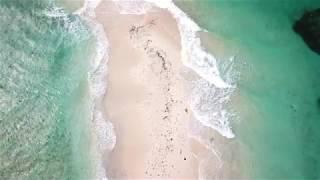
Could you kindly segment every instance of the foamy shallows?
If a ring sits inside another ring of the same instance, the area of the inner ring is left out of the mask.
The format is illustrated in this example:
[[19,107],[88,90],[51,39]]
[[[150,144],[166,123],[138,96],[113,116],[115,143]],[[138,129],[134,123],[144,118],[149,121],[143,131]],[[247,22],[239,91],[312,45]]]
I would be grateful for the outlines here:
[[95,13],[94,11],[96,7],[100,4],[101,0],[85,0],[84,3],[83,7],[73,13],[77,14],[81,14],[81,15],[93,18],[95,17]]
[[12,0],[1,0],[0,7],[0,20],[1,24],[0,33],[0,65],[1,69],[0,76],[0,145],[0,179],[12,180],[21,179],[91,179],[93,173],[91,167],[91,156],[88,156],[88,150],[91,146],[90,131],[92,110],[90,113],[92,103],[89,96],[87,84],[89,61],[93,55],[92,46],[93,39],[91,31],[88,31],[88,27],[79,16],[66,13],[63,8],[57,7],[52,0],[30,0],[26,1]]
[[108,50],[108,42],[103,29],[102,25],[98,24],[91,20],[87,19],[87,21],[90,25],[97,39],[96,44],[96,51],[95,58],[93,58],[91,62],[91,66],[90,70],[88,74],[89,86],[92,103],[91,111],[92,113],[91,119],[92,121],[92,132],[94,144],[93,151],[93,156],[95,157],[96,175],[96,179],[105,179],[107,178],[104,167],[103,168],[102,154],[106,151],[112,150],[116,143],[116,139],[112,124],[108,121],[107,121],[103,112],[103,106],[102,99],[106,92],[107,82],[107,72]]
[[91,65],[88,75],[90,94],[92,101],[91,109],[92,115],[91,114],[92,126],[92,131],[94,146],[93,145],[92,156],[94,157],[96,174],[96,179],[103,180],[107,179],[106,171],[103,165],[102,155],[107,151],[111,151],[114,147],[116,142],[116,138],[113,127],[112,123],[108,121],[105,117],[103,109],[103,98],[106,92],[107,84],[107,65],[109,56],[108,55],[109,47],[108,40],[104,31],[103,26],[94,20],[95,16],[94,10],[99,4],[101,0],[86,0],[83,7],[75,12],[75,13],[80,15],[84,18],[91,28],[96,38],[96,51],[95,56],[96,57],[92,58]]
[[195,116],[204,126],[210,127],[218,131],[222,135],[228,138],[232,138],[234,137],[229,120],[232,115],[226,110],[224,108],[231,94],[234,90],[235,86],[231,85],[230,77],[228,77],[228,83],[221,77],[216,60],[212,55],[205,51],[201,45],[201,41],[197,33],[202,30],[194,21],[170,0],[147,0],[143,1],[137,0],[124,1],[118,0],[114,0],[122,14],[143,14],[151,9],[150,3],[151,4],[160,8],[167,9],[173,16],[176,19],[180,33],[181,39],[181,44],[182,48],[181,53],[183,64],[198,74],[202,79],[194,82],[193,88],[193,92],[191,96],[191,106]]

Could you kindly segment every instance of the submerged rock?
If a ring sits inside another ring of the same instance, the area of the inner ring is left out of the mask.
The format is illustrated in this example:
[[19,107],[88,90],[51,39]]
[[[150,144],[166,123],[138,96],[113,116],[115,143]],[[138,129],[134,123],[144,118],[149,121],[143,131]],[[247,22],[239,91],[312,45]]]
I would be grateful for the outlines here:
[[308,46],[312,50],[320,55],[320,8],[312,11],[306,11],[301,18],[297,21],[295,23],[293,27],[294,31],[300,35]]

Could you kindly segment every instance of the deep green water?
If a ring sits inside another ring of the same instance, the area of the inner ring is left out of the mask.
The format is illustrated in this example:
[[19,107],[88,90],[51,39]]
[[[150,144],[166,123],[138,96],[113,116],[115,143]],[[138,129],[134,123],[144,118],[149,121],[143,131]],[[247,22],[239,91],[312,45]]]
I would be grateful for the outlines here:
[[66,15],[62,17],[50,17],[45,14],[55,6],[52,2],[41,0],[0,0],[0,121],[0,180],[18,180],[55,179],[59,180],[68,179],[88,179],[91,174],[88,153],[89,135],[86,123],[89,118],[89,99],[87,91],[87,68],[92,50],[89,46],[93,41],[92,36],[80,18],[73,15]]
[[241,161],[245,161],[246,167],[241,167],[244,174],[249,174],[249,178],[276,179],[320,179],[320,86],[320,56],[311,51],[297,34],[293,33],[292,26],[295,20],[301,16],[304,10],[310,10],[320,7],[320,0],[203,0],[197,1],[180,3],[181,7],[189,13],[200,25],[208,30],[213,35],[220,38],[221,43],[225,43],[226,47],[230,47],[229,56],[236,52],[236,63],[241,64],[237,70],[241,72],[241,78],[238,83],[238,88],[231,104],[237,112],[240,122],[234,124],[236,138],[247,153],[238,155],[245,157]]

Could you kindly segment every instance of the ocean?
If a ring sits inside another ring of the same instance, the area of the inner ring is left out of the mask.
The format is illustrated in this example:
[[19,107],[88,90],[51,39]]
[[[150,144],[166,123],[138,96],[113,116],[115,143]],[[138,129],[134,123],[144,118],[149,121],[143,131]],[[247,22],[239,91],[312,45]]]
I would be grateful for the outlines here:
[[310,50],[300,37],[292,29],[294,22],[299,19],[306,10],[313,10],[320,7],[320,1],[316,0],[204,0],[200,1],[177,1],[180,7],[186,12],[203,28],[209,32],[203,41],[209,41],[213,39],[224,46],[223,52],[208,46],[208,50],[216,57],[222,57],[217,59],[218,66],[221,70],[227,57],[234,57],[234,71],[239,72],[240,76],[236,83],[236,88],[227,106],[235,115],[230,120],[235,137],[232,141],[236,141],[239,145],[234,156],[240,156],[241,174],[250,179],[320,179],[320,132],[318,128],[320,124],[320,109],[319,105],[320,89],[320,59],[319,55]]
[[69,14],[55,5],[54,1],[34,0],[0,0],[0,47],[1,51],[0,60],[0,138],[0,179],[12,180],[43,179],[87,179],[92,176],[91,160],[89,156],[90,132],[88,125],[91,119],[90,104],[88,89],[88,72],[89,63],[88,59],[92,58],[94,50],[94,37],[88,26],[76,15]]

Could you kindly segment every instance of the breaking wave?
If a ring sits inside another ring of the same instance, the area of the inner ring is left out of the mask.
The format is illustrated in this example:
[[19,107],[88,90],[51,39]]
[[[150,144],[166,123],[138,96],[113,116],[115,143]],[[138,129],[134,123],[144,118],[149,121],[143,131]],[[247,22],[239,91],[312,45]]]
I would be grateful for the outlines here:
[[[198,74],[201,78],[193,82],[193,92],[190,98],[191,100],[191,105],[195,118],[203,125],[214,129],[227,138],[232,138],[235,136],[230,125],[230,119],[233,115],[225,109],[225,104],[229,102],[230,97],[235,88],[234,81],[231,77],[232,73],[228,72],[223,76],[227,81],[223,80],[222,76],[220,73],[218,65],[215,58],[202,47],[198,32],[202,30],[193,20],[170,0],[147,0],[143,1],[139,0],[129,0],[124,1],[118,0],[114,0],[121,14],[143,14],[152,9],[152,5],[166,9],[171,13],[178,23],[178,27],[180,32],[182,49],[181,52],[182,61],[185,66],[191,69]],[[231,58],[226,69],[224,70],[231,71],[233,59]]]

